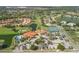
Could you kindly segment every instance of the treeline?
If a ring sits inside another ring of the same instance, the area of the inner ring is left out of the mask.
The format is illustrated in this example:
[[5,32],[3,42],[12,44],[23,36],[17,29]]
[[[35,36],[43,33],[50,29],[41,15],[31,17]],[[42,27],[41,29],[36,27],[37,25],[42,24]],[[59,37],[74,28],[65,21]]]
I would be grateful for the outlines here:
[[79,12],[79,7],[73,6],[63,6],[65,7],[59,6],[55,6],[51,7],[53,6],[49,7],[31,7],[23,8],[11,7],[13,8],[9,7],[11,8],[7,8],[4,6],[2,7],[0,7],[0,20],[4,19],[13,18],[27,17],[29,17],[33,19],[36,19],[38,16],[40,18],[53,15],[51,12],[54,11],[56,11],[56,13],[60,13],[65,12],[63,13],[71,11],[75,12]]

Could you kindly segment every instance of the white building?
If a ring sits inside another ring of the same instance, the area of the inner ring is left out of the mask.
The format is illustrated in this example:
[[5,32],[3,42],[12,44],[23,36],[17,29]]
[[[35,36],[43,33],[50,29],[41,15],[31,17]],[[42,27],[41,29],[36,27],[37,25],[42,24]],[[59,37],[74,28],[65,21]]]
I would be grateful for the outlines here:
[[66,25],[68,23],[65,21],[61,21],[62,26],[63,25]]
[[71,27],[75,26],[77,24],[73,23],[68,23],[67,25]]

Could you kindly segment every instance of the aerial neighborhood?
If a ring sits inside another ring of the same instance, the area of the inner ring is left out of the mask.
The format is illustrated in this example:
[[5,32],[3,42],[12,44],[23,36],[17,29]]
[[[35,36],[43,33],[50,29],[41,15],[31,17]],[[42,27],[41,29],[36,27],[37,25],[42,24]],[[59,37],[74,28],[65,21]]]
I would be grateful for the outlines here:
[[[56,7],[31,7],[19,8],[18,6],[10,7],[10,8],[6,6],[7,7],[0,7],[0,52],[28,52],[32,51],[37,52],[49,52],[47,51],[54,52],[70,52],[79,51],[79,11],[78,7],[70,7],[72,6],[66,7],[58,7],[60,8]],[[75,12],[76,11],[78,12]]]

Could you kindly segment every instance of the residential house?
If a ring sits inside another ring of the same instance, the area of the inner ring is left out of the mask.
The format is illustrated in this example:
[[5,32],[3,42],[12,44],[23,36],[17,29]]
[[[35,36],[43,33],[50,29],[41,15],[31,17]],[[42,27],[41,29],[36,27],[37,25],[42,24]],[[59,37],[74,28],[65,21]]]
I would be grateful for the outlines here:
[[31,38],[37,35],[37,33],[32,31],[30,31],[23,34],[24,39],[25,38]]
[[46,25],[51,26],[51,21],[53,21],[49,18],[43,18],[42,21],[42,23]]
[[71,27],[75,26],[77,24],[73,23],[68,23],[67,25]]
[[68,23],[65,21],[61,21],[61,25],[66,25]]
[[20,21],[21,25],[26,25],[30,23],[31,23],[31,19],[29,18],[21,18]]
[[17,42],[21,42],[21,41],[23,37],[22,35],[19,35],[15,36],[16,43]]

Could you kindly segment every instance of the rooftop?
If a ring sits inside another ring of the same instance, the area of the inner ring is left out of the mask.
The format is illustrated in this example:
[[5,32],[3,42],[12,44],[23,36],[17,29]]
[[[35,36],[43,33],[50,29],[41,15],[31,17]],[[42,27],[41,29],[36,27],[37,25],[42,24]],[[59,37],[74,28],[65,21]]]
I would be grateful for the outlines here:
[[14,37],[16,38],[15,39],[18,41],[20,41],[22,39],[22,35],[18,35]]
[[37,33],[32,31],[30,31],[25,33],[24,32],[23,36],[26,37],[32,38],[33,36],[37,35]]
[[32,31],[26,32],[22,35],[25,37],[31,38],[38,34],[45,33],[47,32],[44,30],[35,30],[37,31]]

